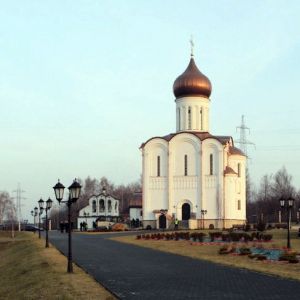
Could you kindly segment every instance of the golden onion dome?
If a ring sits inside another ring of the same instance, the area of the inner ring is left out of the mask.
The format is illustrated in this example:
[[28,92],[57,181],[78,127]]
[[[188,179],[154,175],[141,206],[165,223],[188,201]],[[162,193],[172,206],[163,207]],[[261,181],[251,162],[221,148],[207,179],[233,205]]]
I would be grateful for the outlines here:
[[210,80],[203,74],[200,71],[196,65],[192,54],[188,67],[184,72],[184,73],[179,76],[175,81],[173,85],[173,92],[176,98],[187,96],[200,96],[208,98],[211,95],[212,87]]

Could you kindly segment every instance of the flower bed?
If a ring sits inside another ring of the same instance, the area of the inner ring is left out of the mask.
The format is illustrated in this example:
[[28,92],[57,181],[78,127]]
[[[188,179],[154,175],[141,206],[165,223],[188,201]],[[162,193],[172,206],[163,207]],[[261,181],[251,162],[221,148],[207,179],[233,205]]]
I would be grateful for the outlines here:
[[250,235],[244,232],[210,232],[208,237],[205,233],[201,232],[186,232],[176,231],[171,233],[159,233],[145,234],[137,235],[137,239],[143,239],[150,240],[148,239],[157,240],[184,240],[196,242],[200,245],[212,245],[235,242],[246,242],[250,241],[265,242],[269,242],[273,239],[271,234],[263,234],[258,232],[254,232]]

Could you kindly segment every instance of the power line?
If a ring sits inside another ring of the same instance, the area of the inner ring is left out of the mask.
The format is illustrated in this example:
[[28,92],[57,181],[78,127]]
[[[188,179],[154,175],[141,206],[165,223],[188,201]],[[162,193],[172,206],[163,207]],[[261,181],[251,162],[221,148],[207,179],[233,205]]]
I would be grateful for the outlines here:
[[247,133],[251,134],[250,133],[250,128],[248,128],[245,124],[245,119],[243,114],[241,120],[241,125],[236,127],[236,130],[240,132],[240,137],[238,140],[234,141],[239,144],[241,149],[247,157],[248,158],[249,158],[247,152],[247,145],[253,145],[255,148],[255,144],[247,139]]
[[19,223],[19,225],[22,220],[22,208],[21,210],[22,204],[22,200],[27,198],[23,197],[22,198],[22,193],[26,192],[25,191],[21,189],[20,183],[18,183],[17,189],[12,192],[15,193],[16,193],[16,197],[13,198],[16,199],[16,207],[17,215],[17,219]]

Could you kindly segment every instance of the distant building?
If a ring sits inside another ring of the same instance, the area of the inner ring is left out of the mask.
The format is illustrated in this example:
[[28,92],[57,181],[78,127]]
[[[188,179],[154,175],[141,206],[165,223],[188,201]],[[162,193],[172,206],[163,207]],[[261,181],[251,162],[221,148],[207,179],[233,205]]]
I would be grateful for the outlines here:
[[86,222],[89,229],[93,229],[93,223],[99,221],[117,222],[119,217],[119,201],[112,196],[107,193],[105,187],[100,194],[92,196],[89,200],[89,205],[83,208],[79,211],[79,215],[77,221],[77,225],[80,229],[80,222]]
[[245,197],[246,165],[246,156],[241,150],[235,147],[231,136],[214,135],[210,133],[209,112],[210,108],[212,87],[210,80],[200,72],[196,65],[192,53],[188,68],[175,81],[173,87],[176,106],[176,132],[163,136],[154,136],[141,145],[143,164],[143,227],[151,226],[153,228],[167,228],[174,223],[175,217],[180,221],[180,225],[189,228],[217,228],[230,227],[234,224],[244,224],[246,220],[246,201]]
[[142,221],[142,192],[135,192],[132,199],[129,200],[129,216],[130,220],[137,219],[139,219],[139,221]]

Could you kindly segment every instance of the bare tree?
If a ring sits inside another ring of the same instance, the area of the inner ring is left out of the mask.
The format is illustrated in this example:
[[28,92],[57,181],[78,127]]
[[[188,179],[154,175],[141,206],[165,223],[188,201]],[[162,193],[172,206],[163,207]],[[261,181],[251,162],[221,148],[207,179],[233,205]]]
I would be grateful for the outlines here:
[[288,174],[286,169],[284,166],[274,175],[273,179],[273,183],[272,187],[273,197],[276,197],[278,200],[280,197],[284,197],[286,199],[290,197],[294,197],[295,195],[295,189],[293,185],[292,187],[292,176]]

